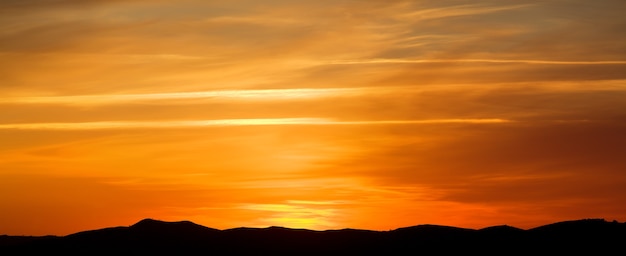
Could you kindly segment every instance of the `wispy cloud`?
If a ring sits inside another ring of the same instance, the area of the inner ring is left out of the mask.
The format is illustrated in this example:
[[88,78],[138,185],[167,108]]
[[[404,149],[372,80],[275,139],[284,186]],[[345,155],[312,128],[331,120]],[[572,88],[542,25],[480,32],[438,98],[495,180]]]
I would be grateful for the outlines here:
[[588,61],[583,60],[579,61],[544,60],[513,59],[364,59],[360,60],[337,60],[325,62],[325,64],[334,65],[366,64],[401,64],[405,63],[409,64],[420,63],[506,63],[529,64],[563,65],[603,65],[626,64],[626,60],[610,60]]
[[321,201],[301,200],[288,200],[285,202],[289,204],[302,205],[338,205],[351,203],[348,201],[335,200],[327,201]]
[[215,126],[255,126],[278,125],[381,125],[404,124],[434,124],[457,123],[482,124],[489,124],[513,122],[511,120],[501,119],[444,119],[422,120],[379,120],[357,121],[342,121],[325,118],[269,118],[267,119],[231,119],[209,120],[175,121],[155,121],[133,122],[116,121],[106,122],[87,122],[65,123],[31,123],[9,124],[0,124],[0,129],[46,130],[89,130],[112,129],[160,128],[208,127]]
[[446,7],[436,8],[432,8],[419,10],[400,16],[410,19],[424,20],[433,19],[438,19],[459,16],[474,15],[491,13],[512,10],[532,6],[531,4],[525,4],[523,5],[497,6],[469,5],[462,5]]
[[458,123],[486,124],[493,123],[505,123],[512,122],[511,120],[494,118],[492,119],[442,119],[420,120],[384,120],[362,121],[337,121],[327,122],[324,124],[335,124],[339,125],[344,124],[364,125],[387,124],[435,124]]
[[89,105],[100,104],[110,104],[141,101],[166,100],[205,99],[225,99],[258,100],[269,101],[289,99],[299,99],[316,98],[349,94],[367,90],[366,88],[326,88],[322,89],[306,88],[298,89],[277,89],[245,90],[222,90],[191,92],[158,93],[138,94],[119,94],[97,95],[83,95],[61,96],[39,97],[20,97],[0,99],[0,103],[30,103],[43,104],[47,103],[62,104],[85,104]]
[[17,124],[4,124],[0,125],[0,129],[18,129],[41,130],[87,130],[110,129],[146,128],[167,128],[190,127],[223,126],[244,126],[267,125],[292,125],[315,124],[325,124],[328,120],[317,118],[278,118],[274,119],[232,119],[210,120],[178,121],[133,122],[114,121],[108,122],[53,123],[39,123]]

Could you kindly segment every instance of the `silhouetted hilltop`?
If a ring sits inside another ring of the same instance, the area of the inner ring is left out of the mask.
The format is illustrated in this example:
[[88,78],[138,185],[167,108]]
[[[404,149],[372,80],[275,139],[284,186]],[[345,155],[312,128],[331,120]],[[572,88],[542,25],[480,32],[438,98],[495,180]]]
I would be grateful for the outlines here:
[[400,228],[388,231],[378,231],[351,229],[331,230],[321,231],[280,227],[256,228],[245,227],[222,230],[210,228],[188,221],[168,222],[151,219],[144,219],[133,225],[114,227],[85,231],[65,236],[44,236],[40,237],[18,236],[0,236],[0,252],[82,254],[107,253],[125,254],[134,253],[168,253],[177,255],[191,253],[227,255],[257,254],[264,255],[397,255],[434,253],[478,253],[484,255],[503,255],[557,253],[577,253],[588,252],[596,254],[606,252],[617,254],[624,253],[626,244],[626,223],[608,222],[602,219],[589,219],[558,222],[526,230],[504,225],[477,229],[472,229],[428,224]]
[[501,225],[497,226],[492,226],[477,230],[484,233],[487,233],[494,234],[501,233],[499,234],[512,233],[518,234],[524,232],[524,230],[519,228],[506,225]]

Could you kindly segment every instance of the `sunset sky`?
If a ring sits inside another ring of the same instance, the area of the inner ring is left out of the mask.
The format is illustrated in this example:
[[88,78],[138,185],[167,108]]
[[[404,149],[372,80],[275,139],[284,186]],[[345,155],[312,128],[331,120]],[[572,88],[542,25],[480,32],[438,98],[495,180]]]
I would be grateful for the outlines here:
[[0,235],[64,235],[85,230],[130,225],[146,217],[169,221],[188,220],[213,228],[284,226],[320,230],[350,228],[385,230],[421,224],[433,224],[477,228],[505,224],[526,229],[559,221],[588,218],[626,221],[626,0],[467,1],[449,0],[382,1],[320,0],[149,1],[145,0],[0,0]]

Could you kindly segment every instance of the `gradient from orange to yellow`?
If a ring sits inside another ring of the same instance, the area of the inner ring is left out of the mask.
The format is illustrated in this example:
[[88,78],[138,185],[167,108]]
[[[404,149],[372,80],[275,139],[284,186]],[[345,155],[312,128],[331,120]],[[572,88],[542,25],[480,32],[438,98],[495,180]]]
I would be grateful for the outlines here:
[[593,218],[626,221],[626,65],[625,2],[620,0],[478,1],[252,1],[141,1],[70,0],[62,1],[26,0],[0,2],[0,235],[64,235],[84,230],[132,224],[143,218],[191,221],[214,228],[282,226],[323,230],[345,228],[384,230],[419,224],[435,224],[474,228],[506,224],[526,229],[568,219]]

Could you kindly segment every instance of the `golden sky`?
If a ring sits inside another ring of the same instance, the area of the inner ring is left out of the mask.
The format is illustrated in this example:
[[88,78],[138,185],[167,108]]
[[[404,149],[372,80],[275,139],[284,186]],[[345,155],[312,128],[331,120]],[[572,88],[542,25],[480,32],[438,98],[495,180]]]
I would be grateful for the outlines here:
[[283,226],[321,230],[347,228],[386,230],[423,223],[475,228],[505,224],[525,228],[571,219],[592,218],[626,221],[626,18],[624,0],[469,1],[245,0],[225,1],[69,0],[0,1],[0,235],[63,235],[84,230],[132,224],[144,218],[187,220],[215,228]]

